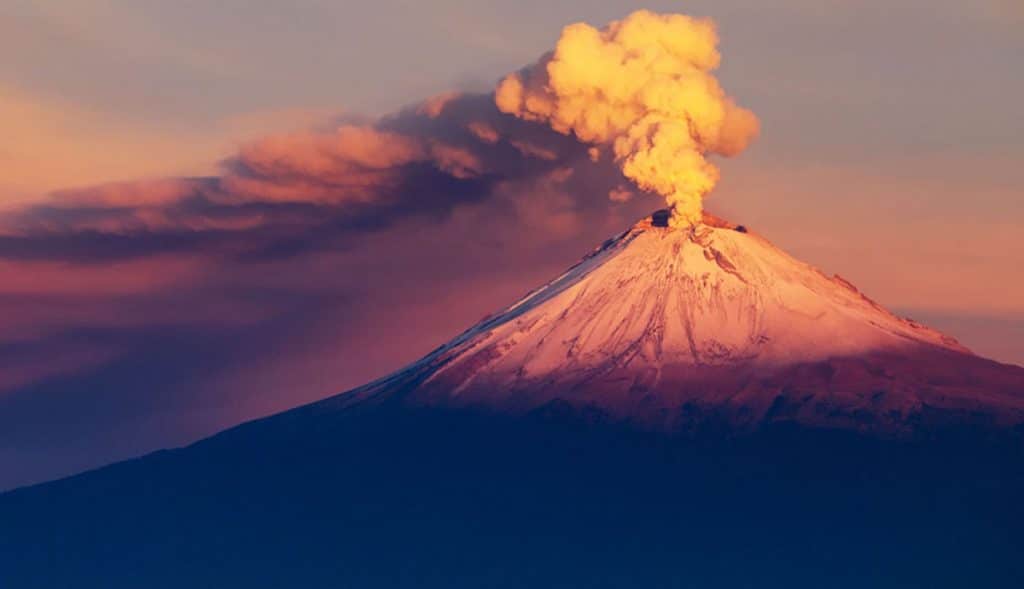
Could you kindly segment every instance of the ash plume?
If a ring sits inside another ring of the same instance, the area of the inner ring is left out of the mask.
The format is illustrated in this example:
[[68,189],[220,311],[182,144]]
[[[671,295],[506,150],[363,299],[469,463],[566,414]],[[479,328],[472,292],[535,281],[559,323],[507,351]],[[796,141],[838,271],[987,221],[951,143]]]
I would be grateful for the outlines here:
[[361,234],[384,231],[400,222],[420,220],[437,224],[461,209],[488,210],[490,216],[526,231],[545,229],[557,218],[563,233],[610,208],[607,202],[592,196],[622,182],[621,173],[609,162],[592,162],[584,145],[541,124],[500,113],[491,94],[447,94],[432,98],[371,122],[337,122],[328,128],[268,136],[244,145],[222,162],[222,173],[211,177],[148,179],[57,191],[45,200],[0,213],[0,259],[31,260],[55,259],[84,262],[142,257],[172,251],[195,251],[262,257],[332,249]]
[[720,62],[715,24],[710,20],[672,14],[662,15],[640,10],[599,30],[582,22],[565,27],[554,50],[526,69],[503,78],[494,96],[499,110],[527,120],[544,122],[560,133],[575,135],[580,141],[610,150],[621,171],[639,187],[663,195],[673,212],[673,225],[686,226],[700,221],[703,198],[713,189],[719,177],[719,169],[706,158],[710,154],[730,156],[741,152],[759,132],[759,121],[751,111],[737,106],[721,87],[713,74]]

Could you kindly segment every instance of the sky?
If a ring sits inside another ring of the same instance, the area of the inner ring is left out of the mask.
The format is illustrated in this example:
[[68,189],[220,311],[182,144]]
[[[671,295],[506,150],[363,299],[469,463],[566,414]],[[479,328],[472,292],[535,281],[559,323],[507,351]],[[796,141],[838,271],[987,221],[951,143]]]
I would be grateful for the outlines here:
[[[0,387],[0,489],[44,480],[167,446],[183,444],[233,424],[336,393],[396,369],[554,276],[607,237],[660,205],[657,196],[612,203],[604,196],[617,173],[549,130],[492,114],[487,97],[499,80],[551,50],[563,26],[580,20],[599,26],[641,7],[711,17],[719,26],[722,86],[761,119],[761,136],[738,157],[719,160],[723,179],[705,204],[713,212],[749,226],[797,257],[846,278],[888,308],[948,332],[976,351],[1004,362],[1024,364],[1024,118],[1018,112],[1024,101],[1024,6],[1014,0],[774,1],[615,2],[607,0],[419,2],[65,0],[59,3],[12,0],[0,6]],[[468,122],[485,123],[509,142],[463,132]]]

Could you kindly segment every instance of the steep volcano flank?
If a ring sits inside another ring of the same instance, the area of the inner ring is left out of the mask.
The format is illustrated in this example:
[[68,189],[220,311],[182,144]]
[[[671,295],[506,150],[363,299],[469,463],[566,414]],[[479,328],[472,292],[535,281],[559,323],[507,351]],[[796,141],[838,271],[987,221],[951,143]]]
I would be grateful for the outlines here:
[[915,322],[894,316],[839,276],[830,277],[793,258],[745,228],[706,214],[701,224],[685,229],[663,227],[646,219],[608,241],[561,276],[394,375],[328,402],[346,404],[372,396],[417,405],[468,407],[523,414],[556,403],[600,413],[608,419],[660,430],[692,431],[713,420],[744,431],[781,420],[814,427],[835,427],[882,433],[902,433],[945,422],[1005,427],[1024,423],[1024,369],[979,358],[951,338]]

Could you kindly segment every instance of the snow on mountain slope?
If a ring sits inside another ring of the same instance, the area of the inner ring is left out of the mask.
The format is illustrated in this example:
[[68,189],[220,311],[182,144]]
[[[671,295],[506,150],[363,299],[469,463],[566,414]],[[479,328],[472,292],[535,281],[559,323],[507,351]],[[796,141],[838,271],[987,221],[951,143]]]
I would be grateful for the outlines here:
[[399,395],[409,403],[481,407],[516,412],[530,411],[556,401],[595,408],[612,419],[633,421],[657,428],[681,429],[715,417],[743,427],[785,418],[809,425],[902,431],[937,415],[1006,425],[1024,422],[1024,368],[1001,365],[975,356],[950,337],[884,310],[840,277],[829,277],[783,252],[758,235],[707,214],[702,224],[689,229],[660,228],[647,219],[607,242],[561,276],[397,374],[342,396],[346,404],[363,398]]
[[927,328],[893,316],[840,279],[829,279],[808,265],[798,262],[756,235],[706,224],[689,231],[652,227],[646,220],[609,244],[562,277],[499,315],[486,336],[474,339],[474,348],[502,350],[488,365],[488,372],[511,371],[522,377],[542,377],[549,372],[589,368],[610,363],[658,368],[669,364],[718,365],[737,363],[785,363],[922,343],[966,351],[953,340]]

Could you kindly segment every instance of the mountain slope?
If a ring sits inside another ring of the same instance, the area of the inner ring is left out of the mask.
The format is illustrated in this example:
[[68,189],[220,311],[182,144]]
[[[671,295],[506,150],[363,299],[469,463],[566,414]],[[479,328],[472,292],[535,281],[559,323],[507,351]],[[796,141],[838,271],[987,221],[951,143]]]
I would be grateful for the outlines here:
[[1019,426],[1024,369],[978,358],[941,334],[887,313],[840,279],[828,278],[739,228],[711,218],[690,233],[641,223],[607,243],[562,276],[392,376],[326,400],[242,425],[195,444],[46,484],[0,494],[0,588],[381,588],[771,588],[995,588],[1024,586],[1024,445]]
[[655,226],[648,218],[606,243],[561,276],[469,330],[403,371],[335,400],[343,405],[361,399],[399,395],[409,404],[474,407],[517,413],[532,411],[556,400],[599,411],[609,419],[671,432],[698,428],[711,417],[745,431],[776,419],[793,420],[808,426],[851,428],[893,434],[940,422],[1011,426],[1024,422],[1024,369],[979,358],[948,336],[888,312],[840,277],[830,277],[782,252],[760,236],[708,215],[703,224],[686,230]]

